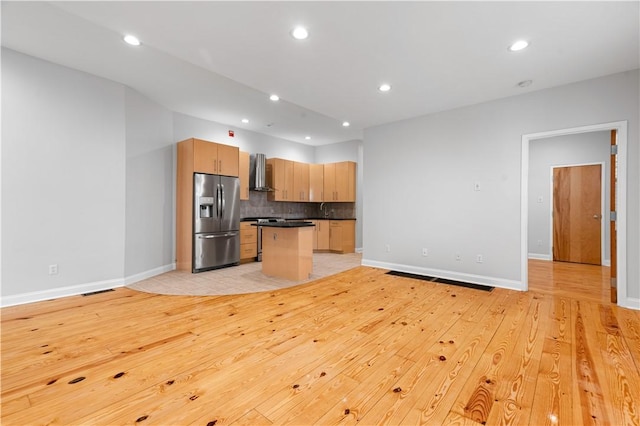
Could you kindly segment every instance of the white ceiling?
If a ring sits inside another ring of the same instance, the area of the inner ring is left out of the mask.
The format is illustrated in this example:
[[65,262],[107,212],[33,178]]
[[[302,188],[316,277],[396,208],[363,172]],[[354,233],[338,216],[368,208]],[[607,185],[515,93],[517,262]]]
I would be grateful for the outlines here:
[[[363,128],[639,68],[640,2],[407,2],[389,1],[367,2],[271,2],[167,1],[116,2],[2,2],[2,46],[125,84],[174,111],[230,125],[230,129],[247,129],[314,146],[362,138]],[[294,40],[288,33],[297,23],[307,27],[311,36],[305,41]],[[507,51],[508,45],[521,37],[530,41],[530,48],[516,53]],[[121,41],[123,33],[135,34],[144,44],[134,48]],[[393,91],[383,94],[376,90],[381,82],[391,83]],[[517,82],[533,79],[531,87],[519,88]],[[277,93],[282,101],[275,103],[267,98],[269,93]],[[352,122],[349,128],[341,127],[344,120]],[[247,125],[240,122],[243,117],[251,119]]]

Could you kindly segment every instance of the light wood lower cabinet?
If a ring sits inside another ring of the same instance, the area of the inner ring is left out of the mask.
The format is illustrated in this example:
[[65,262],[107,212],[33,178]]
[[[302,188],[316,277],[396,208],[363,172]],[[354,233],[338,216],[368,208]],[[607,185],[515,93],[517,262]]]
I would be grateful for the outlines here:
[[329,251],[337,253],[351,253],[355,252],[355,220],[312,220],[315,226],[313,242],[313,249],[316,251]]
[[330,232],[329,241],[330,251],[340,253],[351,253],[355,252],[355,220],[330,220]]
[[257,255],[257,227],[251,224],[255,222],[240,222],[240,261],[249,261],[253,260]]

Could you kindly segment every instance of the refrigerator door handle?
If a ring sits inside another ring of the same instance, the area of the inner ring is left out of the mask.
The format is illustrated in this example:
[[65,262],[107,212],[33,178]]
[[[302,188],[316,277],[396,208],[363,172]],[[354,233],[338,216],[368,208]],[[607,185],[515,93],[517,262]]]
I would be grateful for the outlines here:
[[220,215],[221,219],[224,215],[225,213],[225,203],[226,205],[225,199],[225,195],[224,184],[221,184],[220,186],[221,188],[220,192],[221,206],[221,210]]
[[216,189],[216,217],[219,218],[221,217],[221,195],[220,184],[217,184]]
[[198,234],[198,238],[203,239],[212,239],[216,238],[233,237],[239,234],[236,232],[227,232],[229,233],[219,234],[199,235]]

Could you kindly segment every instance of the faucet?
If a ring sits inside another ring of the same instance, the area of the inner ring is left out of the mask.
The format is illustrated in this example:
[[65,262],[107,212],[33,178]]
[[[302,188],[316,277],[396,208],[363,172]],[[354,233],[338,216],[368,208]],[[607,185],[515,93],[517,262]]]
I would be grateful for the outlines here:
[[328,217],[328,213],[325,209],[324,211],[325,203],[326,202],[322,202],[320,205],[320,211],[323,212],[323,215],[325,218]]

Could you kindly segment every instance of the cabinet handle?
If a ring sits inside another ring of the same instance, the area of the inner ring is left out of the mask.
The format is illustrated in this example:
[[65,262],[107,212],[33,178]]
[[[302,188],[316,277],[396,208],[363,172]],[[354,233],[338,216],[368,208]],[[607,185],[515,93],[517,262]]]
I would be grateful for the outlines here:
[[277,238],[277,233],[274,233],[273,236],[273,237],[274,242]]

